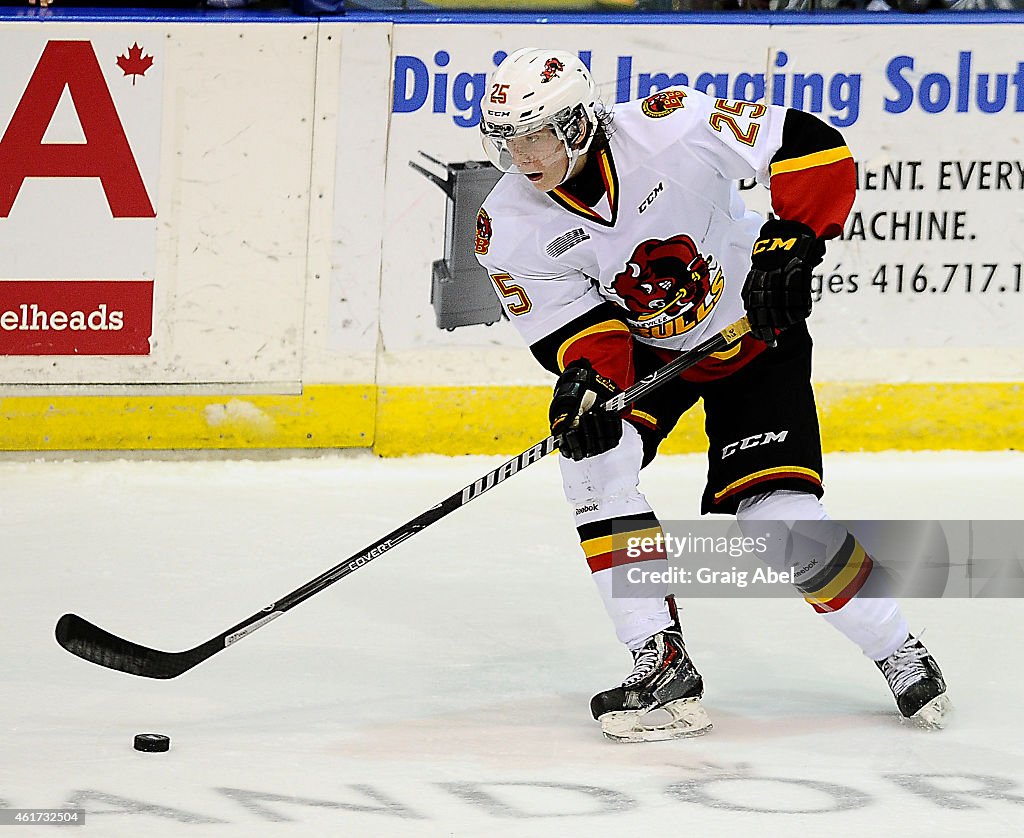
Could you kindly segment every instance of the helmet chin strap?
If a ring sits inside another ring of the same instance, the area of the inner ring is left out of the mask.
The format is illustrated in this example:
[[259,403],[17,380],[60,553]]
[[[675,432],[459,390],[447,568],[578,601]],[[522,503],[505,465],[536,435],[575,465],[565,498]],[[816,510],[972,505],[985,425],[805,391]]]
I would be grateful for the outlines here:
[[587,153],[592,143],[594,135],[594,126],[588,123],[587,128],[588,135],[586,140],[580,148],[573,149],[570,145],[561,129],[555,129],[565,149],[568,161],[565,175],[557,185],[561,186],[570,178],[578,160]]
[[567,150],[567,163],[566,172],[564,176],[556,186],[560,186],[570,179],[571,176],[576,164],[579,159],[585,152],[580,150]]

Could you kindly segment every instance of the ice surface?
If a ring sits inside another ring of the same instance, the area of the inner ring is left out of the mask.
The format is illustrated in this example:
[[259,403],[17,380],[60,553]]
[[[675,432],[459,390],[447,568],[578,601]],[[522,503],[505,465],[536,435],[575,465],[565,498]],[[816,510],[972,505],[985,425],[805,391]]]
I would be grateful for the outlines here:
[[[172,651],[210,638],[408,520],[500,462],[491,458],[381,460],[340,454],[317,459],[179,462],[0,462],[2,628],[0,635],[0,805],[14,807],[82,806],[89,812],[83,833],[101,836],[452,835],[460,836],[791,835],[795,834],[930,836],[1024,834],[1024,735],[1021,730],[1023,600],[907,600],[904,611],[943,665],[957,712],[950,729],[927,733],[900,723],[882,676],[850,644],[798,600],[693,600],[683,604],[684,631],[707,686],[705,704],[716,730],[700,739],[641,745],[607,743],[588,714],[589,696],[621,679],[629,668],[590,580],[560,488],[554,458],[548,458],[178,679],[154,683],[76,660],[54,643],[53,626],[69,610],[129,639]],[[826,506],[838,518],[1020,518],[1024,489],[1024,454],[919,453],[828,457]],[[706,465],[701,457],[662,458],[645,472],[644,489],[663,518],[695,518]],[[171,752],[145,755],[131,749],[135,732],[169,734]],[[52,835],[54,827],[23,827],[11,835]]]

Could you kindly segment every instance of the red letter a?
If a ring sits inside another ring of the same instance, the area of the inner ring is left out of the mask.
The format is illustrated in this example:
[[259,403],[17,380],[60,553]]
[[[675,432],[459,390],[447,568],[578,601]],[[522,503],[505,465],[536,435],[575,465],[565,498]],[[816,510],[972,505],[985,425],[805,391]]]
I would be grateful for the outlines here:
[[[60,178],[75,177],[99,177],[113,217],[153,218],[155,214],[140,173],[92,46],[89,41],[52,41],[47,44],[6,131],[0,142],[0,218],[7,218],[24,181],[28,177]],[[42,139],[52,119],[65,86],[69,89],[87,142],[73,144],[42,143]]]

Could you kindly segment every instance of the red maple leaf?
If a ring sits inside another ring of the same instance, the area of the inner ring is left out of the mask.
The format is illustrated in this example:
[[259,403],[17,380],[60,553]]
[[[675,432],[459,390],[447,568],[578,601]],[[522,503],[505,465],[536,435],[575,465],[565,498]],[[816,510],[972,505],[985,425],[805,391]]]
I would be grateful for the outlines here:
[[133,87],[138,76],[143,75],[153,65],[154,61],[153,57],[148,55],[143,56],[143,49],[136,43],[128,50],[126,55],[122,55],[118,57],[116,63],[123,71],[126,76],[131,74]]

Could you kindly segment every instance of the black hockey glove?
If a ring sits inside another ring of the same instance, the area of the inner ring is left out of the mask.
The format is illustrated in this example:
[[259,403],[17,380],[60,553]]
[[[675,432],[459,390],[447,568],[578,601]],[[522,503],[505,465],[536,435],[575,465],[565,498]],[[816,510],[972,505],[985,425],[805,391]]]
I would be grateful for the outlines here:
[[805,320],[811,313],[811,271],[824,260],[825,246],[808,226],[796,221],[769,220],[762,227],[752,252],[751,267],[741,293],[753,337],[774,345],[776,331]]
[[587,360],[581,359],[568,364],[556,383],[549,411],[551,434],[560,437],[560,449],[563,455],[577,461],[604,453],[617,445],[622,435],[622,420],[618,414],[601,409],[592,409],[618,393],[619,389],[612,381],[598,374]]

